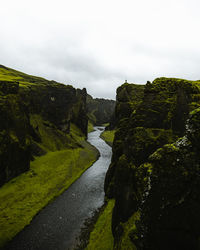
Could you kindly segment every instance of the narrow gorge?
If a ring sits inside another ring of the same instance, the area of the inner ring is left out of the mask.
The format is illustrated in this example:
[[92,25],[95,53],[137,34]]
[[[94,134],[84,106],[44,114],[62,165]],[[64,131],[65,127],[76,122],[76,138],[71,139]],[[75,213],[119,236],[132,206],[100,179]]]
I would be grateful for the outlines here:
[[[91,97],[85,88],[81,90],[67,85],[22,73],[1,65],[0,70],[0,210],[0,249],[58,250],[77,249],[97,250],[122,250],[126,249],[141,250],[200,250],[199,210],[200,206],[200,159],[199,155],[200,125],[200,81],[161,77],[145,84],[124,83],[117,88],[116,101]],[[94,218],[95,213],[95,218],[90,225],[90,235],[85,236],[80,232],[88,218]],[[79,245],[79,236],[87,245]]]
[[111,160],[111,148],[99,137],[104,127],[95,127],[95,131],[88,134],[88,141],[99,150],[100,156],[98,160],[87,170],[82,174],[80,178],[71,185],[66,191],[47,206],[35,217],[29,226],[28,226],[10,242],[5,249],[12,250],[32,250],[36,249],[41,250],[46,249],[51,250],[74,249],[79,243],[79,238],[81,234],[81,228],[83,228],[85,220],[90,219],[99,208],[101,208],[104,203],[104,183],[105,175]]

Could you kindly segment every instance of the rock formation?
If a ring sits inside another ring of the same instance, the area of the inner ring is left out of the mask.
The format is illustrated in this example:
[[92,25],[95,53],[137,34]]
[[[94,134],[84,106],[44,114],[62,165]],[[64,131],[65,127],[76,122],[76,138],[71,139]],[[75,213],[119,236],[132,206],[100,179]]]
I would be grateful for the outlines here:
[[34,156],[43,154],[49,150],[53,151],[68,147],[75,147],[80,146],[70,133],[70,128],[71,124],[75,124],[82,132],[87,137],[87,125],[88,121],[86,109],[86,100],[87,94],[86,89],[76,89],[71,86],[58,83],[54,81],[48,81],[42,78],[28,75],[11,69],[1,65],[0,70],[0,186],[12,178],[29,169],[30,161]]
[[200,116],[200,81],[189,81],[180,79],[168,78],[158,78],[151,83],[147,82],[145,86],[124,83],[117,91],[116,115],[118,122],[113,147],[113,154],[112,161],[106,176],[105,185],[105,191],[108,198],[115,198],[116,202],[113,212],[112,225],[112,229],[115,240],[115,244],[120,250],[120,244],[125,229],[123,225],[136,213],[140,213],[140,219],[135,222],[136,226],[130,226],[128,233],[133,244],[139,249],[145,250],[186,249],[199,249],[199,222],[200,218],[197,211],[200,209],[200,203],[198,193],[200,183],[199,174],[200,159],[198,151],[199,146]]

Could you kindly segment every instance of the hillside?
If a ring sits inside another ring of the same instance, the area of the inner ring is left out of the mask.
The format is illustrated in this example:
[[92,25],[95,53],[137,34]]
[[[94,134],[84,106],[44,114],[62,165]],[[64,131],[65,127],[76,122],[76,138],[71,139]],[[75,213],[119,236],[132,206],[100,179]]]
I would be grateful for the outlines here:
[[0,68],[0,187],[0,248],[26,225],[29,224],[34,215],[52,200],[56,196],[60,194],[72,184],[98,157],[98,151],[88,143],[86,142],[88,121],[86,107],[86,98],[87,94],[86,89],[76,89],[69,85],[60,84],[54,81],[49,81],[42,78],[28,75],[6,67],[1,65]]
[[36,155],[41,155],[48,151],[53,151],[63,149],[67,147],[78,147],[77,141],[70,134],[70,125],[73,124],[79,128],[86,137],[87,133],[86,94],[86,89],[81,90],[52,81],[48,81],[42,78],[27,75],[5,67],[0,65],[0,111],[1,123],[0,127],[1,137],[1,153],[0,157],[1,161],[0,182],[1,186],[5,182],[22,172],[29,169],[30,160]]
[[158,78],[142,87],[134,84],[124,84],[117,89],[116,116],[118,120],[113,146],[113,154],[112,161],[106,176],[105,185],[106,198],[115,198],[115,204],[112,216],[112,230],[115,240],[115,249],[161,250],[193,249],[199,249],[199,240],[200,236],[199,227],[200,217],[198,211],[200,207],[200,202],[198,192],[200,185],[199,171],[200,161],[199,155],[200,123],[200,81],[193,81],[171,78]]

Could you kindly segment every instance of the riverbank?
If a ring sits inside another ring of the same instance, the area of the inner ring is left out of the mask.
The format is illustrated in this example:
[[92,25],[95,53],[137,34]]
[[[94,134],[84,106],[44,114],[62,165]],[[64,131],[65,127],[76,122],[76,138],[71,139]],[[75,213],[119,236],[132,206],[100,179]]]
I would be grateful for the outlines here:
[[98,151],[91,145],[82,138],[80,141],[82,147],[71,149],[66,149],[54,152],[49,152],[45,155],[37,158],[32,162],[30,170],[13,179],[0,188],[0,248],[9,241],[27,225],[31,222],[32,218],[44,207],[51,201],[69,187],[75,180],[79,178],[81,174],[95,162],[99,156]]
[[85,221],[84,226],[81,231],[81,234],[79,238],[79,244],[72,250],[81,250],[83,249],[88,250],[99,249],[99,250],[103,249],[108,250],[113,249],[114,243],[114,239],[112,234],[111,225],[112,212],[114,205],[115,200],[110,200],[107,202],[105,202],[103,206],[95,212],[93,216]]
[[84,249],[89,250],[94,250],[92,249],[101,250],[101,249],[108,250],[113,249],[114,243],[114,241],[111,228],[111,224],[112,212],[114,205],[115,201],[113,200],[109,200],[107,204],[106,203],[102,210],[103,211],[100,211],[98,218],[91,233],[90,232],[89,242],[88,246]]
[[[113,249],[114,244],[114,240],[111,229],[111,224],[112,212],[114,205],[115,201],[113,200],[107,200],[109,201],[105,202],[103,206],[95,212],[93,216],[85,221],[84,226],[81,231],[81,234],[79,238],[79,243],[74,250],[80,250],[84,249],[88,250],[99,249],[109,249],[107,250]],[[113,143],[115,130],[109,131],[105,131],[105,130],[100,134],[100,138],[103,139],[111,148]]]
[[99,137],[104,127],[94,127],[95,131],[88,134],[88,141],[98,149],[100,153],[99,159],[89,168],[64,192],[51,202],[34,217],[30,224],[26,227],[7,245],[5,249],[14,250],[42,250],[46,249],[51,250],[55,250],[72,249],[76,247],[79,242],[78,239],[85,221],[93,216],[93,214],[103,206],[104,202],[104,181],[107,170],[111,160],[111,148],[101,139]]
[[112,147],[115,133],[115,130],[107,130],[103,131],[104,132],[100,135],[100,139],[101,138],[111,147]]

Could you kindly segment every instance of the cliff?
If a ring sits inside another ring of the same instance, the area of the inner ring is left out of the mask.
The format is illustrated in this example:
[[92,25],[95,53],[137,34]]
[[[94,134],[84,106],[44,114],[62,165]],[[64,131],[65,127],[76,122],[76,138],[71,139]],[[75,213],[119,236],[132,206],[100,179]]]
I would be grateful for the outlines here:
[[115,106],[115,102],[116,101],[107,99],[99,98],[92,98],[92,96],[88,95],[87,96],[87,103],[88,117],[91,123],[95,125],[101,125],[107,123],[109,123],[113,118]]
[[29,169],[30,164],[30,160],[37,156],[44,154],[49,151],[54,151],[66,148],[76,148],[81,146],[76,139],[71,133],[71,125],[74,125],[81,130],[84,135],[87,136],[87,129],[86,98],[87,94],[86,89],[76,89],[71,86],[58,83],[54,81],[49,81],[42,78],[28,75],[14,70],[1,65],[0,68],[0,186],[12,178]]
[[200,125],[199,121],[200,93],[200,81],[192,81],[170,78],[158,78],[151,83],[149,82],[143,87],[138,85],[126,84],[122,85],[117,91],[116,116],[118,120],[113,146],[113,154],[112,161],[106,176],[105,185],[105,191],[108,198],[116,198],[112,219],[112,229],[115,240],[116,249],[124,249],[124,237],[131,248],[145,249],[199,249],[198,240],[200,236],[199,223],[200,218],[197,211],[200,207],[198,192],[200,183],[199,174],[199,150],[198,142]]

